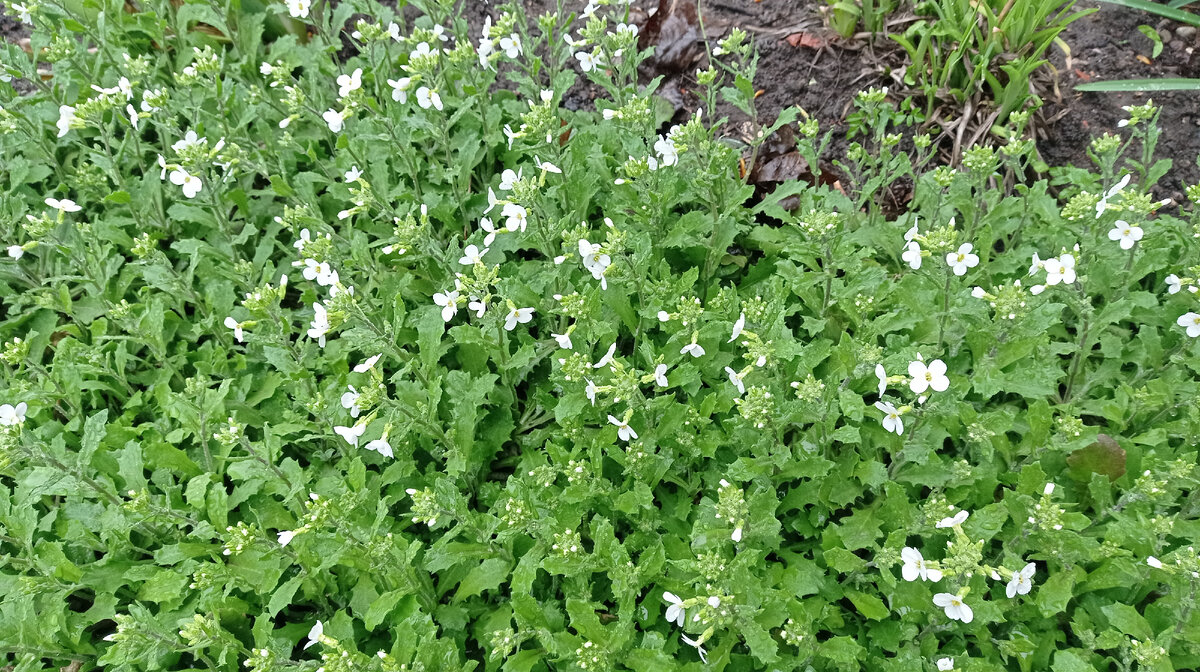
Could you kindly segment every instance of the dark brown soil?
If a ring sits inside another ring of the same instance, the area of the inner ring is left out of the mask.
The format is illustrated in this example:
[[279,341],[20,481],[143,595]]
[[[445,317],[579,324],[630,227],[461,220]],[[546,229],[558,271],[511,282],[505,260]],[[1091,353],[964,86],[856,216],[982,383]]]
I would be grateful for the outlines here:
[[[1085,150],[1090,139],[1106,132],[1118,133],[1117,123],[1128,116],[1121,106],[1143,104],[1151,97],[1161,108],[1160,126],[1164,132],[1156,156],[1174,160],[1172,169],[1160,184],[1164,195],[1182,200],[1182,186],[1200,183],[1200,168],[1196,165],[1200,150],[1200,92],[1163,92],[1151,95],[1136,93],[1077,93],[1071,89],[1081,82],[1126,79],[1181,77],[1200,78],[1200,38],[1197,31],[1147,13],[1102,3],[1088,2],[1080,6],[1098,7],[1099,11],[1075,22],[1062,36],[1071,49],[1070,64],[1060,49],[1054,48],[1051,61],[1060,74],[1062,102],[1047,102],[1047,117],[1063,116],[1045,129],[1047,134],[1038,144],[1044,158],[1052,165],[1071,163],[1082,166],[1090,165]],[[1148,60],[1152,53],[1152,41],[1137,30],[1139,25],[1148,25],[1158,30],[1165,44],[1161,55],[1147,64],[1139,56]],[[1199,3],[1192,10],[1200,14]]]

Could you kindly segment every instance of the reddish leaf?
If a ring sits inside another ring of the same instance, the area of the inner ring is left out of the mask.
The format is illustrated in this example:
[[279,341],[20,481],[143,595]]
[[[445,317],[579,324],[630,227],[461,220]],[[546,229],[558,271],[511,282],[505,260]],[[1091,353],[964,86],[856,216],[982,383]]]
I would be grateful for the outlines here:
[[1090,479],[1090,474],[1100,474],[1108,476],[1111,482],[1121,477],[1126,472],[1126,453],[1111,436],[1099,434],[1096,442],[1073,452],[1068,456],[1066,461],[1073,472],[1085,479]]
[[825,47],[828,42],[823,38],[814,34],[802,32],[798,32],[787,36],[785,39],[792,47],[804,47],[812,49],[819,49]]

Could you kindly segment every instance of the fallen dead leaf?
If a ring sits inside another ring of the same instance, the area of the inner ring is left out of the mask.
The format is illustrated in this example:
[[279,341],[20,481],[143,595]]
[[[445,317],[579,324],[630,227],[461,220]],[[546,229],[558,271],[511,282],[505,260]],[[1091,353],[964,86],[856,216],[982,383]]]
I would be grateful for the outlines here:
[[1074,71],[1078,78],[1084,81],[1091,81],[1092,78],[1091,75],[1077,68]]
[[1146,65],[1151,65],[1152,63],[1151,59],[1141,54],[1136,55],[1136,57],[1140,62]]
[[793,47],[803,47],[813,49],[819,49],[825,47],[827,43],[825,39],[815,34],[803,32],[798,32],[787,36],[784,38],[787,43]]
[[639,49],[655,46],[655,53],[648,62],[657,70],[667,72],[687,72],[703,52],[703,46],[696,3],[685,0],[660,0],[655,14],[648,20],[644,29],[639,32]]

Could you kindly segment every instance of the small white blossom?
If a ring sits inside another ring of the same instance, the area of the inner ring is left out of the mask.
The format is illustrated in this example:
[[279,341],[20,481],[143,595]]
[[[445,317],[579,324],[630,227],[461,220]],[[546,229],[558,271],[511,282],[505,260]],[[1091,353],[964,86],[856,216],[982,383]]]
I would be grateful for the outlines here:
[[682,641],[690,646],[695,647],[703,663],[707,663],[706,653],[703,647],[699,641],[691,639],[685,635],[682,635]]
[[317,643],[323,634],[323,626],[322,622],[318,620],[314,626],[310,630],[307,637],[308,640],[302,649],[306,649]]
[[443,111],[443,104],[439,93],[435,90],[423,86],[417,89],[416,95],[418,104],[422,109],[430,109],[431,107],[439,111]]
[[912,269],[916,270],[920,269],[922,262],[921,248],[918,242],[914,240],[907,243],[901,256],[903,261],[909,265]]
[[875,369],[875,374],[878,380],[878,393],[881,397],[886,390],[887,384],[887,374],[882,364],[876,364]]
[[619,419],[609,413],[608,418],[609,423],[617,427],[618,429],[618,435],[621,440],[626,442],[631,439],[637,439],[638,435],[626,421]]
[[368,442],[364,447],[365,450],[377,452],[383,457],[392,458],[394,457],[393,450],[389,443],[386,436]]
[[949,593],[938,593],[933,598],[933,604],[944,609],[947,617],[953,620],[958,620],[964,623],[970,623],[973,619],[973,610],[967,605],[956,595]]
[[705,353],[705,349],[697,343],[693,341],[682,348],[681,347],[680,354],[689,354],[696,358],[703,356]]
[[364,373],[371,369],[381,357],[381,353],[370,357],[354,367],[353,370],[356,373]]
[[950,528],[963,523],[969,517],[969,513],[965,510],[960,510],[951,517],[941,519],[935,526],[937,528]]
[[946,257],[947,264],[951,267],[956,276],[964,276],[968,269],[977,266],[979,262],[979,257],[972,253],[973,247],[972,243],[963,243],[956,252],[948,253]]
[[1176,274],[1171,274],[1165,279],[1168,289],[1168,294],[1175,294],[1182,290],[1182,280]]
[[741,334],[745,325],[745,315],[744,312],[739,315],[739,317],[733,326],[732,333],[727,343],[731,343],[737,339]]
[[433,298],[435,305],[442,307],[442,317],[445,322],[449,322],[454,316],[458,309],[458,304],[459,294],[457,290],[446,293],[434,293]]
[[739,395],[745,395],[745,389],[741,374],[727,365],[724,369],[731,383],[737,388]]
[[412,81],[412,77],[403,77],[396,80],[387,79],[387,83],[392,87],[392,99],[397,102],[406,103],[409,89]]
[[327,311],[323,305],[319,303],[313,303],[314,315],[311,325],[307,333],[309,338],[318,339],[319,347],[325,347],[326,341],[326,334],[330,327]]
[[521,44],[520,37],[517,33],[513,33],[508,36],[500,38],[499,43],[499,47],[509,59],[516,59],[521,53],[522,48]]
[[1029,562],[1020,572],[1015,572],[1006,587],[1006,594],[1009,599],[1014,598],[1017,594],[1025,595],[1030,592],[1032,585],[1031,580],[1036,571],[1035,563]]
[[919,578],[923,581],[939,582],[943,576],[940,570],[930,567],[918,550],[910,547],[903,547],[901,555],[903,561],[902,574],[905,581],[914,581]]
[[941,672],[948,672],[954,669],[954,662],[952,658],[944,657],[937,660],[936,663],[937,669]]
[[482,258],[488,251],[487,246],[481,250],[476,245],[472,244],[465,247],[463,255],[459,260],[459,264],[467,266],[473,266],[474,264],[482,262]]
[[279,531],[277,539],[278,543],[282,546],[287,546],[291,542],[294,537],[296,533],[295,531]]
[[185,197],[189,198],[193,198],[202,190],[202,182],[199,178],[187,172],[180,167],[170,172],[170,181],[175,185],[180,186]]
[[354,386],[349,385],[347,392],[343,393],[340,399],[340,403],[343,408],[348,409],[353,418],[358,418],[361,413],[361,408],[357,405],[361,395],[357,391]]
[[653,374],[656,385],[663,387],[668,387],[668,380],[666,376],[667,366],[666,364],[658,364],[655,369]]
[[514,308],[506,316],[504,326],[505,330],[512,331],[518,323],[524,324],[530,322],[536,310],[532,307],[524,308]]
[[552,333],[551,335],[558,345],[559,348],[573,350],[573,345],[569,331],[563,334]]
[[367,427],[365,424],[358,424],[349,427],[345,426],[335,426],[334,431],[352,446],[357,447],[359,438],[364,434]]
[[608,349],[603,357],[591,366],[595,369],[601,368],[612,363],[615,354],[616,346],[615,341]]
[[26,402],[21,402],[15,405],[5,404],[0,405],[0,425],[7,426],[16,426],[24,423],[26,418],[27,406]]
[[242,324],[240,323],[231,316],[227,316],[224,321],[224,326],[232,330],[237,341],[240,343],[244,342],[244,332]]
[[1193,312],[1189,312],[1180,316],[1177,320],[1178,326],[1184,327],[1188,336],[1194,338],[1200,337],[1200,313]]
[[363,72],[361,68],[357,68],[349,75],[343,74],[338,76],[336,80],[339,87],[338,97],[344,97],[357,90],[361,89],[362,85],[361,77]]
[[338,133],[344,128],[345,113],[332,108],[323,113],[322,118],[327,124],[331,132]]
[[663,598],[668,604],[666,615],[668,622],[675,622],[679,627],[683,627],[686,614],[683,605],[683,600],[677,596],[669,592],[663,592]]
[[1108,233],[1108,238],[1113,241],[1118,241],[1122,250],[1129,250],[1139,241],[1143,238],[1144,232],[1139,226],[1133,226],[1122,220],[1118,220],[1114,222],[1114,226]]
[[940,359],[935,359],[927,365],[922,361],[911,361],[907,370],[911,378],[910,388],[914,394],[924,394],[929,387],[938,392],[945,391],[949,385],[949,380],[946,375],[947,365]]
[[895,432],[898,436],[903,434],[903,422],[898,411],[892,404],[878,400],[874,405],[878,410],[885,414],[881,422],[884,429],[889,432]]
[[1096,204],[1096,219],[1100,218],[1108,207],[1108,201],[1113,198],[1123,190],[1129,183],[1131,179],[1131,174],[1125,174],[1121,180],[1104,194]]
[[1046,286],[1053,286],[1060,283],[1071,284],[1075,282],[1077,276],[1075,269],[1075,257],[1069,253],[1065,253],[1059,257],[1048,259],[1041,263],[1047,274]]
[[59,109],[60,116],[57,122],[58,133],[57,137],[63,137],[70,129],[72,124],[76,119],[75,114],[76,108],[68,105],[61,105]]
[[65,212],[77,212],[83,209],[77,204],[72,200],[68,199],[64,199],[46,198],[44,202],[49,207]]

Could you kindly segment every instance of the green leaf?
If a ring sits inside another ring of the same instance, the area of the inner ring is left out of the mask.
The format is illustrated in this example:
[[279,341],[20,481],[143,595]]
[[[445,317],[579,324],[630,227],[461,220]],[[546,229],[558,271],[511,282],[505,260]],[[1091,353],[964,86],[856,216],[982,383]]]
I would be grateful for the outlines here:
[[1200,90],[1200,79],[1176,78],[1162,78],[1160,79],[1133,79],[1093,82],[1076,85],[1075,90],[1089,92],[1136,92],[1187,91],[1195,91]]
[[1096,672],[1095,668],[1084,658],[1072,650],[1060,650],[1055,653],[1052,668],[1053,672]]
[[885,618],[889,615],[889,611],[880,598],[859,591],[847,590],[845,594],[847,598],[851,601],[859,612],[865,617],[872,620],[881,620]]
[[1149,640],[1154,637],[1154,633],[1149,623],[1134,607],[1120,603],[1116,603],[1100,608],[1112,625],[1123,633],[1142,641]]
[[1194,13],[1173,8],[1162,3],[1148,0],[1099,0],[1099,1],[1152,13],[1178,22],[1195,26],[1200,26],[1200,15]]
[[90,417],[85,422],[78,459],[78,463],[81,469],[87,469],[106,432],[106,426],[108,415],[108,409],[103,409]]
[[1151,58],[1157,58],[1161,53],[1163,49],[1163,45],[1161,37],[1157,31],[1153,27],[1146,25],[1140,25],[1136,28],[1152,42],[1152,54]]
[[461,582],[452,601],[456,603],[472,596],[479,595],[486,590],[496,590],[510,575],[511,565],[505,560],[498,558],[489,558],[471,570]]
[[303,582],[306,577],[304,574],[293,577],[280,586],[273,592],[267,605],[266,612],[269,616],[273,617],[286,607],[291,604],[297,590]]

